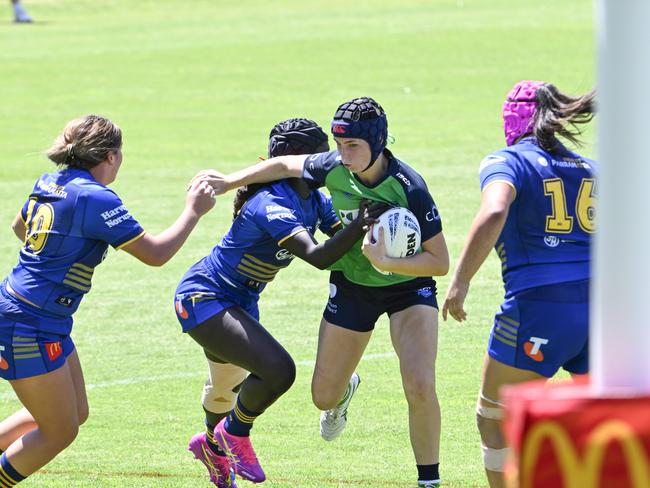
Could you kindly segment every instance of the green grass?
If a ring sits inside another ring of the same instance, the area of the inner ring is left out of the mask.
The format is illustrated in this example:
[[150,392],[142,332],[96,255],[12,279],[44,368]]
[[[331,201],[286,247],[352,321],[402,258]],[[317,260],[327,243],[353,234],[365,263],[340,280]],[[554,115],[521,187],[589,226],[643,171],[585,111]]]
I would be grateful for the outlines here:
[[[185,184],[197,170],[211,166],[225,172],[239,168],[265,153],[267,132],[279,119],[306,115],[326,125],[338,104],[354,96],[370,94],[385,107],[396,142],[392,149],[423,174],[441,211],[452,258],[456,259],[479,199],[476,170],[483,155],[503,145],[499,108],[510,85],[522,78],[550,80],[568,92],[581,93],[594,85],[592,2],[585,0],[399,0],[222,1],[214,0],[24,0],[37,24],[12,25],[8,4],[0,28],[0,196],[0,274],[5,275],[15,263],[19,245],[8,227],[39,174],[52,168],[42,154],[69,118],[92,112],[107,115],[123,128],[125,161],[114,188],[148,232],[160,232],[182,210]],[[42,487],[208,487],[204,470],[185,450],[189,437],[203,425],[199,399],[205,367],[202,351],[187,337],[182,335],[172,310],[172,295],[181,274],[195,261],[207,253],[229,225],[231,196],[225,196],[201,223],[179,254],[163,269],[148,268],[126,254],[111,252],[94,279],[94,289],[75,316],[75,339],[90,389],[91,417],[72,446],[23,486]],[[382,318],[359,370],[364,380],[351,409],[348,431],[332,444],[322,442],[318,434],[318,410],[311,404],[309,387],[319,319],[327,292],[327,275],[297,261],[266,290],[261,301],[262,322],[288,349],[299,364],[296,385],[256,423],[254,438],[272,487],[410,487],[416,475],[407,433],[407,418],[396,359],[391,353],[386,320]],[[442,472],[447,487],[484,486],[474,407],[489,326],[502,294],[497,260],[491,257],[473,282],[468,302],[469,320],[465,324],[442,323],[437,371],[443,413]],[[0,415],[6,416],[18,406],[7,383],[0,383]],[[439,279],[439,300],[443,298],[449,278]]]

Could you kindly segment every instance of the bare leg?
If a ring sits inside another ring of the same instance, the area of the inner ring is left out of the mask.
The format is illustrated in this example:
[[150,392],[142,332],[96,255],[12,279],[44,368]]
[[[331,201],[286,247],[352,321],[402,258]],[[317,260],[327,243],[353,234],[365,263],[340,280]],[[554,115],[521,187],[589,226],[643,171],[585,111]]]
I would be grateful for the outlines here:
[[408,404],[410,438],[417,465],[437,464],[439,460],[441,425],[440,408],[436,393],[435,366],[437,351],[438,321],[437,317],[438,311],[433,307],[422,305],[415,305],[390,316],[391,339],[400,362],[400,369],[404,391]]
[[[87,403],[85,392],[76,391],[78,387],[84,383],[76,350],[70,356],[61,368],[46,374],[24,379],[10,381],[20,401],[31,414],[38,426],[12,443],[6,450],[7,457],[15,469],[24,476],[32,474],[50,461],[76,438],[81,420],[85,420],[80,413],[87,418]],[[78,405],[81,400],[82,406],[81,410]],[[84,414],[82,404],[86,405]]]
[[31,414],[24,408],[22,408],[1,422],[0,423],[0,449],[5,450],[15,441],[28,432],[37,428],[36,422]]
[[321,410],[328,410],[335,407],[343,396],[350,380],[361,358],[371,336],[372,332],[359,332],[343,328],[332,324],[322,318],[320,326],[317,355],[315,367],[312,379],[312,398],[315,406]]
[[[478,401],[479,407],[490,409],[495,412],[500,411],[502,406],[500,402],[499,390],[503,385],[515,384],[544,378],[543,376],[531,371],[515,368],[504,364],[486,355],[484,366],[484,374],[481,392]],[[501,420],[494,418],[490,418],[477,414],[477,422],[482,441],[482,445],[489,450],[499,451],[506,448],[506,443],[501,430]],[[489,469],[486,465],[486,474],[491,488],[505,488],[502,466]],[[486,461],[491,467],[493,463]]]

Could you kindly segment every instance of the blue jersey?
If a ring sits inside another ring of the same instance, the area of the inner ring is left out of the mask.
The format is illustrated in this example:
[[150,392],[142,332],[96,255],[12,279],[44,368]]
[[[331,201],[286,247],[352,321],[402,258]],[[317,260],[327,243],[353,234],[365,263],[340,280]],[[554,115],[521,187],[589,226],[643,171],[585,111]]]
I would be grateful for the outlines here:
[[590,275],[590,248],[591,236],[594,231],[595,198],[595,162],[563,148],[552,154],[541,149],[532,138],[527,138],[508,148],[496,152],[484,158],[479,171],[482,190],[492,182],[501,181],[512,185],[516,192],[516,197],[510,207],[507,219],[495,247],[502,263],[502,272],[507,297],[528,288],[587,279]]
[[282,247],[282,243],[299,232],[306,231],[313,234],[317,228],[328,234],[339,222],[329,198],[319,191],[312,191],[307,199],[302,199],[284,179],[260,190],[247,200],[227,233],[220,242],[205,259],[206,265],[219,281],[224,282],[245,296],[257,296],[275,276],[279,270],[289,265],[294,256]]
[[8,277],[8,285],[36,311],[41,311],[45,316],[68,317],[74,313],[84,295],[90,291],[92,277],[95,269],[104,259],[109,245],[118,249],[141,236],[145,232],[113,191],[97,182],[88,171],[76,169],[66,169],[59,172],[45,174],[37,181],[31,194],[20,212],[27,229],[25,245],[20,252],[19,262]]

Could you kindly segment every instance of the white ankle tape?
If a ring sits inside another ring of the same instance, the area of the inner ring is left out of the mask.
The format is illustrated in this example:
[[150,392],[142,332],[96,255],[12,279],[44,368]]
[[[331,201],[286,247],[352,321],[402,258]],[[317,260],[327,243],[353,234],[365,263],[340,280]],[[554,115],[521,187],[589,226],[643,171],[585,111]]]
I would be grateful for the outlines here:
[[503,472],[508,454],[510,448],[496,449],[487,447],[483,445],[482,446],[484,465],[487,470],[492,471],[499,472]]

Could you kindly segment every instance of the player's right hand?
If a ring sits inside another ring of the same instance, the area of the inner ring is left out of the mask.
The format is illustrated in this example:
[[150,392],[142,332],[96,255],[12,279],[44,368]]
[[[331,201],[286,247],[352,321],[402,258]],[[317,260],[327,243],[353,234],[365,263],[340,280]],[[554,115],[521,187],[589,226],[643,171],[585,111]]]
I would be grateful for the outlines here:
[[447,292],[442,310],[442,317],[446,322],[448,313],[457,321],[460,322],[466,320],[467,315],[464,309],[464,302],[469,289],[469,282],[460,282],[455,279],[452,279]]
[[202,179],[198,179],[195,177],[189,187],[186,198],[186,207],[192,210],[199,217],[203,216],[215,206],[216,200],[216,192],[206,180]]
[[378,218],[386,211],[391,208],[390,204],[383,202],[374,202],[365,199],[361,201],[359,208],[359,214],[357,218],[364,231],[366,231],[374,224],[378,222]]
[[220,172],[212,169],[203,170],[196,174],[191,181],[189,187],[198,180],[207,182],[211,186],[215,193],[215,196],[222,195],[228,191],[228,183],[227,176]]

